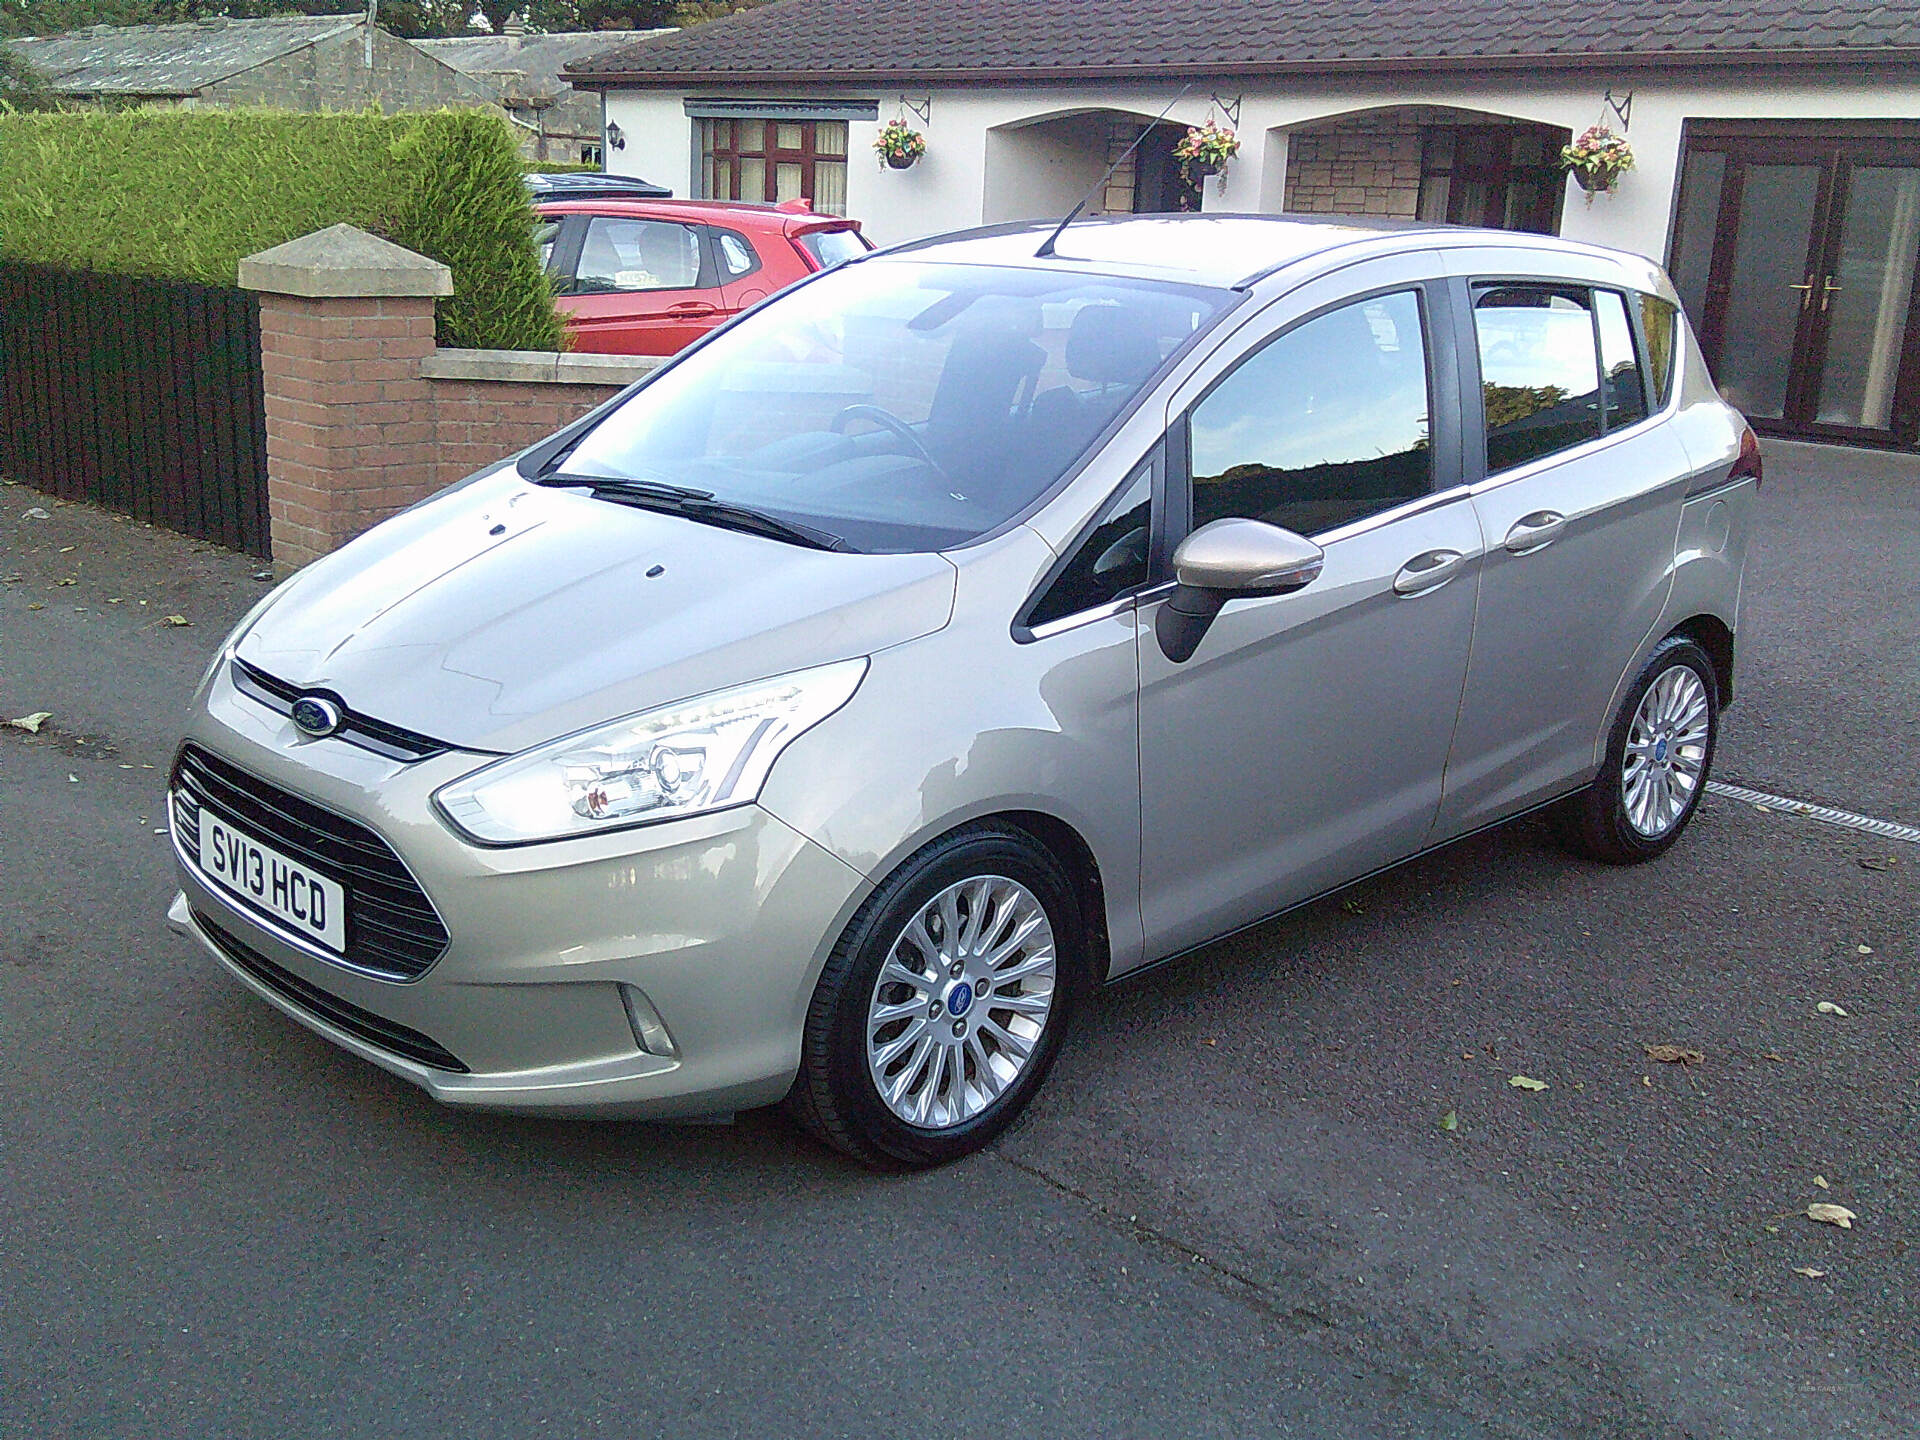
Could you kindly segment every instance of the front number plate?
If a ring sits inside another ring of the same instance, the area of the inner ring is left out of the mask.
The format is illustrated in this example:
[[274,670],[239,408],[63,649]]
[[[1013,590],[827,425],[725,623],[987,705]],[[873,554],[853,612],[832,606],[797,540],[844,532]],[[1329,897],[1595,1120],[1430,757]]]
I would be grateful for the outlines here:
[[203,808],[199,818],[199,868],[211,880],[275,917],[300,936],[318,943],[337,954],[344,952],[345,893],[343,887],[280,854],[272,848],[225,823]]

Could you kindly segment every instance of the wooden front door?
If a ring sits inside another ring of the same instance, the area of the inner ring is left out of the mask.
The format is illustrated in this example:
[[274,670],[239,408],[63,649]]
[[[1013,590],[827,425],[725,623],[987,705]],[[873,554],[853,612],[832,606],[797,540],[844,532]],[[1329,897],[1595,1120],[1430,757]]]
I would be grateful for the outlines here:
[[1920,252],[1920,137],[1758,130],[1690,135],[1670,267],[1723,394],[1765,433],[1907,447],[1920,439],[1920,320],[1913,293]]

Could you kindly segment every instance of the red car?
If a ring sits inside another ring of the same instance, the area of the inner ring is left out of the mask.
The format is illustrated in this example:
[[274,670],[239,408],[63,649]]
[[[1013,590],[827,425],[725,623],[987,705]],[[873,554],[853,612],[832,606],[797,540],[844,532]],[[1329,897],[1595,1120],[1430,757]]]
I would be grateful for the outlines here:
[[612,199],[549,202],[535,206],[542,222],[536,235],[576,352],[670,355],[784,286],[873,248],[861,235],[858,221],[813,212],[804,200],[774,206],[724,201]]

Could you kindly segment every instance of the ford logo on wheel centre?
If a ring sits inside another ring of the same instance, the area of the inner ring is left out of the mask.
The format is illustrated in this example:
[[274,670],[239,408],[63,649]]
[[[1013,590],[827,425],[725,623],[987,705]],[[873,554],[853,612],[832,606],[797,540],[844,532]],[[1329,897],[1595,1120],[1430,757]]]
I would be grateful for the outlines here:
[[306,735],[318,738],[338,733],[344,721],[344,716],[340,707],[332,701],[313,696],[303,696],[292,704],[290,715],[296,727]]

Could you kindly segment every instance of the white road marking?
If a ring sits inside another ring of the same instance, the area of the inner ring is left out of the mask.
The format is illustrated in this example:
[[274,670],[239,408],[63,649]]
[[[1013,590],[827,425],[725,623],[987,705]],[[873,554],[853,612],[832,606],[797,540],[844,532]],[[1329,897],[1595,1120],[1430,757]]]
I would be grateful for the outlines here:
[[1755,805],[1763,805],[1775,813],[1818,820],[1825,823],[1861,831],[1883,838],[1920,844],[1920,828],[1866,816],[1802,800],[1772,794],[1709,779],[1706,786],[1707,793]]

